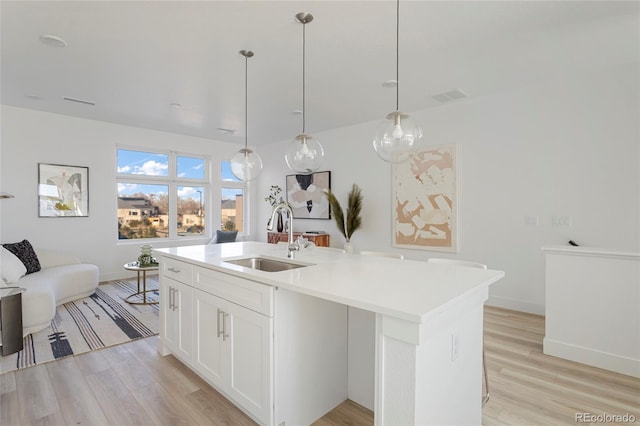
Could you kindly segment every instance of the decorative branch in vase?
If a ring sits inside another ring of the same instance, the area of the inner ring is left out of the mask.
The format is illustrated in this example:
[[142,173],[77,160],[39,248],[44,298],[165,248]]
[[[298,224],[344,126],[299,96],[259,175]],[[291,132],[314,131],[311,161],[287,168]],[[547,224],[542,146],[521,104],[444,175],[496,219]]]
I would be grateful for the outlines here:
[[354,232],[361,227],[362,222],[361,215],[363,197],[361,189],[354,183],[348,195],[348,204],[345,218],[344,212],[339,202],[333,193],[329,190],[325,191],[325,195],[327,196],[334,218],[339,230],[345,238],[345,250],[348,254],[353,252],[353,248],[350,241]]
[[[277,185],[270,185],[269,195],[263,199],[271,205],[272,209],[276,207],[276,206],[284,201],[283,197],[280,195],[282,192],[282,188]],[[279,211],[277,222],[277,231],[283,233],[284,227],[282,215]]]

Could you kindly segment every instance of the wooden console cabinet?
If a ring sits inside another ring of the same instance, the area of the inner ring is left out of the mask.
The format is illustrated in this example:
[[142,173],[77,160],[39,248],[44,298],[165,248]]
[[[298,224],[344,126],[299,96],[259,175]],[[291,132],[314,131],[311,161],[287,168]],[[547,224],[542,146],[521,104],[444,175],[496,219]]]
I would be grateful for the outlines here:
[[[293,232],[294,240],[300,236],[307,239],[312,242],[317,246],[324,247],[330,247],[330,238],[329,234],[309,234],[301,232]],[[288,241],[288,232],[268,232],[267,237],[268,243],[275,244],[279,242],[284,242]]]

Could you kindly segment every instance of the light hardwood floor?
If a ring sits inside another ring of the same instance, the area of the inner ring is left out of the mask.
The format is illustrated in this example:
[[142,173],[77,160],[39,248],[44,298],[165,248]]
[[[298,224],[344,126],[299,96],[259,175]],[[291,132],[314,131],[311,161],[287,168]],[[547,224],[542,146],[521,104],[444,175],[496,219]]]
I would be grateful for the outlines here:
[[[168,425],[181,424],[204,425],[252,425],[252,421],[172,356],[162,358],[156,351],[157,336],[68,358],[0,376],[0,426],[37,424],[60,425]],[[542,354],[544,317],[489,307],[485,310],[485,343],[492,397],[483,410],[483,425],[576,425],[575,413],[634,415],[640,425],[640,380]],[[350,401],[346,401],[317,422],[319,426],[342,425],[373,425],[373,413]]]
[[636,424],[640,424],[640,379],[542,354],[542,340],[544,336],[544,317],[502,309],[485,307],[485,349],[492,396],[483,411],[483,425],[576,425],[576,413],[633,415],[636,419]]

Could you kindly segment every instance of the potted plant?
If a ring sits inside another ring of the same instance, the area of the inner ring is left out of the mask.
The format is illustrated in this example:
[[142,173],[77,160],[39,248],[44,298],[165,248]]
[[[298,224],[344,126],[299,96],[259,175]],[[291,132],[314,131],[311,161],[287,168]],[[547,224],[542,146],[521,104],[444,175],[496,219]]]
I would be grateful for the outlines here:
[[[282,192],[282,188],[278,185],[270,185],[269,195],[263,199],[271,205],[272,209],[276,207],[276,206],[284,201],[283,197],[280,195]],[[277,229],[278,232],[283,232],[284,226],[281,212],[278,212]]]
[[355,231],[360,228],[362,223],[361,216],[363,197],[361,189],[354,183],[348,195],[348,204],[345,218],[343,210],[339,202],[333,193],[329,190],[324,192],[327,197],[330,204],[334,219],[337,225],[339,230],[345,238],[345,243],[344,248],[347,253],[353,253],[353,248],[350,239]]

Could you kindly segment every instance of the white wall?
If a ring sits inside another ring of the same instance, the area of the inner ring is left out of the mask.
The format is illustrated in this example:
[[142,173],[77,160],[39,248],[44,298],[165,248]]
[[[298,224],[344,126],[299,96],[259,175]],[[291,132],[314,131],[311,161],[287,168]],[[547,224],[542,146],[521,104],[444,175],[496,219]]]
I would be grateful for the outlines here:
[[[27,239],[35,246],[62,250],[75,254],[84,261],[97,264],[100,269],[100,280],[107,280],[130,276],[122,267],[124,263],[137,259],[141,242],[117,240],[117,190],[115,182],[116,158],[116,146],[143,147],[206,155],[212,157],[212,173],[220,174],[219,161],[231,156],[240,146],[210,140],[42,112],[3,105],[1,111],[2,124],[0,152],[1,174],[1,190],[13,194],[15,198],[2,200],[0,206],[0,242],[12,242]],[[89,218],[39,218],[37,208],[38,162],[89,167]],[[211,209],[210,228],[217,229],[220,222],[218,209]],[[219,187],[212,187],[213,196],[209,203],[219,203]],[[157,248],[169,245],[152,242]]]
[[[537,313],[544,313],[544,260],[539,247],[550,244],[564,244],[570,239],[589,246],[636,251],[640,248],[640,200],[639,99],[638,64],[593,75],[578,76],[482,98],[464,100],[413,114],[422,126],[427,144],[457,143],[459,151],[460,250],[458,254],[391,249],[390,166],[377,158],[370,142],[376,123],[369,123],[313,134],[324,144],[327,156],[323,169],[332,171],[332,189],[342,201],[354,182],[363,188],[364,201],[363,227],[355,233],[352,241],[356,250],[398,250],[411,260],[443,255],[479,261],[506,272],[506,278],[491,287],[490,303]],[[216,159],[228,158],[239,146],[203,139],[2,106],[0,190],[17,196],[0,202],[0,241],[9,242],[25,238],[42,247],[64,249],[100,266],[102,280],[122,277],[122,264],[137,256],[139,244],[124,245],[115,239],[116,220],[115,151],[116,144],[167,149],[207,154]],[[67,219],[37,218],[37,162],[88,166],[90,170],[90,217]],[[266,224],[271,208],[264,200],[270,184],[285,186],[285,175],[290,174],[283,159],[285,142],[257,148],[265,163],[265,170],[250,192],[256,196],[252,206],[251,233],[254,238],[266,241]],[[324,230],[330,233],[333,246],[342,246],[343,240],[332,220],[296,220],[295,230]],[[572,227],[552,227],[551,215],[572,216]],[[539,226],[525,226],[525,216],[539,216]],[[384,116],[394,105],[382,105],[380,117]],[[292,139],[300,129],[292,129]]]
[[[540,247],[549,244],[565,244],[571,239],[583,245],[638,251],[640,244],[639,98],[638,64],[592,75],[582,75],[477,99],[471,98],[413,114],[421,125],[427,144],[457,143],[459,158],[459,253],[453,254],[416,250],[391,249],[390,166],[377,158],[371,146],[371,137],[377,123],[370,123],[314,134],[324,145],[327,157],[323,169],[332,171],[332,189],[344,203],[351,184],[356,183],[363,189],[364,201],[363,227],[354,234],[352,241],[356,250],[389,250],[401,252],[409,259],[425,259],[429,257],[453,257],[486,263],[492,268],[506,271],[506,278],[491,287],[489,304],[544,314],[544,260]],[[285,142],[259,149],[267,168],[259,180],[258,195],[263,199],[270,184],[285,185],[285,175],[290,174],[283,159]],[[295,230],[325,230],[331,233],[331,245],[340,247],[344,242],[333,221],[296,220]],[[269,205],[260,199],[258,203],[258,224],[269,217]],[[552,226],[553,215],[572,217],[571,227]],[[525,225],[525,216],[538,216],[539,226]]]

